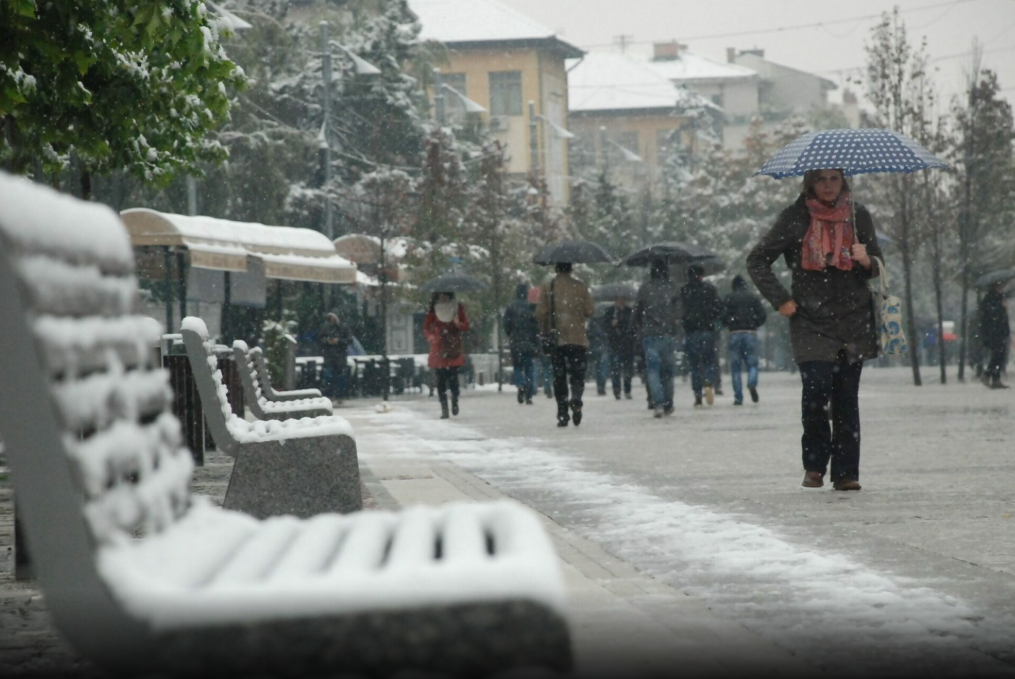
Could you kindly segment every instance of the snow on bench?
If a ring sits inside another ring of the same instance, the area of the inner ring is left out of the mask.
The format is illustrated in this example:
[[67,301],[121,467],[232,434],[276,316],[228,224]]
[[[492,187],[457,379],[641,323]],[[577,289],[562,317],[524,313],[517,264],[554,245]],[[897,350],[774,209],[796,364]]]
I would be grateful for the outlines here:
[[240,510],[262,518],[273,515],[288,514],[305,517],[328,511],[347,512],[362,509],[362,498],[358,462],[352,428],[344,418],[334,416],[280,420],[245,420],[232,412],[213,343],[203,319],[187,316],[181,323],[181,333],[201,401],[202,410],[216,446],[227,455],[236,458],[224,502],[225,507]]
[[[262,389],[264,397],[270,401],[282,401],[319,398],[323,395],[320,390],[313,388],[278,391],[274,389],[265,361],[263,352],[260,347],[252,347],[248,355],[254,365],[259,385]],[[287,335],[288,340],[292,337]]]
[[333,416],[333,409],[331,400],[322,396],[308,398],[281,400],[269,400],[262,390],[260,377],[253,362],[250,349],[244,340],[236,340],[233,344],[234,358],[238,368],[245,397],[252,413],[256,418],[264,420],[269,419],[286,420],[295,418]]
[[[54,623],[75,649],[107,670],[124,674],[285,676],[387,675],[404,670],[467,676],[535,666],[566,670],[572,662],[560,565],[536,514],[517,503],[459,504],[402,511],[272,517],[263,521],[190,494],[192,458],[181,442],[179,422],[170,414],[168,378],[149,350],[161,328],[139,314],[130,243],[117,215],[106,207],[74,200],[28,181],[0,174],[0,399],[5,449],[33,562]],[[289,479],[281,459],[272,478],[281,485]],[[236,465],[261,450],[241,449]],[[281,437],[256,443],[280,448]],[[289,458],[301,456],[295,446],[287,441]]]

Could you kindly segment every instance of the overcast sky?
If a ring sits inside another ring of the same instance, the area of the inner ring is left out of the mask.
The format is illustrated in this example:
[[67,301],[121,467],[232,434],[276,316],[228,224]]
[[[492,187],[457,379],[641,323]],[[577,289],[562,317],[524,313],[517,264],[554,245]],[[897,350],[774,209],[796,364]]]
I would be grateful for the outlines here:
[[[586,50],[611,48],[622,34],[634,43],[627,49],[650,52],[652,42],[676,39],[689,45],[691,50],[725,61],[726,48],[763,48],[769,60],[824,75],[843,86],[849,70],[865,63],[864,45],[876,20],[868,17],[899,6],[913,42],[926,35],[930,56],[936,60],[938,88],[949,98],[963,89],[963,72],[969,70],[971,45],[975,37],[984,44],[983,65],[996,70],[1008,101],[1015,101],[1015,0],[898,0],[894,2],[871,0],[824,1],[802,0],[500,0],[558,32],[562,38]],[[778,28],[825,22],[826,26],[782,30]],[[766,31],[749,35],[709,37],[750,31]]]

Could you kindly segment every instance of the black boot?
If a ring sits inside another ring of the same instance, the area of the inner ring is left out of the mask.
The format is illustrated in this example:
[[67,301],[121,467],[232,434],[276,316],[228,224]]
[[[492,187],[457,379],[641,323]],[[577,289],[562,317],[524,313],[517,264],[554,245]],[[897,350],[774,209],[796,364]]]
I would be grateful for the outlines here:
[[441,411],[441,419],[449,419],[449,413],[448,404],[446,396],[440,399]]
[[452,394],[451,399],[451,411],[453,415],[457,416],[459,413],[458,394]]
[[557,423],[557,427],[567,427],[570,419],[567,407],[565,405],[562,409],[558,404]]

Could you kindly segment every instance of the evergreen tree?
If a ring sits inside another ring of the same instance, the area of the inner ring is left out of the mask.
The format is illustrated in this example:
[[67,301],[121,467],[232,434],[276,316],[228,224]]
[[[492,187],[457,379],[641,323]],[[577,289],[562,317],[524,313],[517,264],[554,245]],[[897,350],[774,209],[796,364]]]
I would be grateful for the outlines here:
[[968,292],[978,276],[992,269],[1011,264],[1012,250],[1011,241],[1015,202],[1011,188],[1015,180],[1015,167],[1013,163],[1013,122],[1011,106],[1002,96],[995,72],[974,66],[969,78],[965,102],[955,98],[952,108],[955,125],[954,144],[951,155],[956,174],[955,189],[958,221],[959,267],[961,282],[961,317],[959,380],[963,380],[967,349],[967,336],[978,331],[968,327]]

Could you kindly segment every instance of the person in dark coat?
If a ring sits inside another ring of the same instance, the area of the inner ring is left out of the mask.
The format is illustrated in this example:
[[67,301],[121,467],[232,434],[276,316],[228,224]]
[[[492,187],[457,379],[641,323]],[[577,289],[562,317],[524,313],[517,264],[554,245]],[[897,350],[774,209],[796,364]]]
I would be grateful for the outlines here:
[[[863,361],[879,356],[869,280],[880,273],[875,259],[882,257],[871,215],[865,207],[853,204],[848,184],[841,169],[809,170],[804,176],[801,194],[796,202],[781,213],[772,228],[752,250],[747,259],[747,268],[760,293],[784,316],[789,318],[791,345],[803,381],[802,414],[803,427],[802,448],[805,488],[821,487],[831,459],[831,476],[835,490],[859,490],[860,428],[858,393]],[[786,290],[770,267],[783,256],[792,273],[792,291]],[[827,407],[831,401],[833,420],[830,430]]]
[[622,389],[625,399],[632,399],[631,394],[635,355],[635,329],[633,319],[633,311],[622,298],[616,300],[613,306],[606,310],[603,321],[606,333],[609,355],[611,380],[613,393],[616,399],[620,400]]
[[983,297],[978,307],[980,341],[988,357],[985,372],[985,384],[992,389],[1005,389],[1010,388],[1001,382],[1001,373],[1006,364],[1011,340],[1011,332],[1003,283],[996,283]]
[[512,365],[515,383],[518,389],[518,403],[532,404],[532,398],[535,392],[535,361],[539,352],[539,330],[535,315],[535,304],[528,301],[529,287],[520,283],[516,288],[516,298],[506,310],[504,316],[504,330],[509,339]]
[[428,365],[434,371],[441,410],[441,419],[449,419],[448,390],[451,394],[451,413],[456,416],[459,414],[459,371],[466,363],[463,334],[469,330],[469,323],[464,306],[456,301],[453,292],[433,293],[423,325],[423,332],[430,346]]
[[709,406],[714,402],[713,385],[715,377],[716,355],[716,327],[723,317],[724,308],[716,288],[711,284],[703,280],[704,269],[699,265],[693,265],[688,268],[688,283],[681,288],[680,295],[683,312],[683,326],[686,336],[686,348],[696,406],[702,406],[702,394]]
[[671,279],[668,262],[660,259],[651,262],[648,280],[638,290],[634,319],[643,349],[645,376],[649,400],[649,407],[657,418],[675,413],[673,398],[677,348],[681,340],[681,295],[677,282]]
[[725,315],[723,321],[729,332],[728,352],[734,395],[734,406],[743,405],[743,394],[741,372],[741,366],[746,368],[748,375],[748,390],[754,403],[760,401],[757,389],[759,375],[758,371],[760,342],[757,333],[758,328],[765,323],[767,315],[760,298],[749,292],[747,282],[738,274],[732,281],[732,292],[724,299]]
[[322,394],[339,403],[345,394],[347,365],[348,347],[352,340],[351,332],[348,327],[341,323],[338,309],[334,309],[326,315],[324,323],[319,330],[317,339],[323,359],[322,372]]

